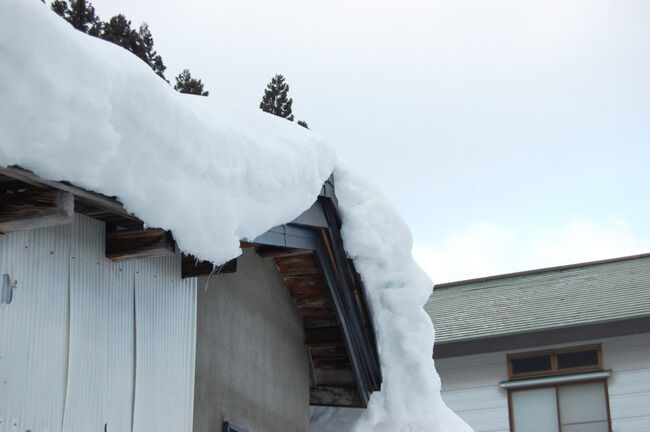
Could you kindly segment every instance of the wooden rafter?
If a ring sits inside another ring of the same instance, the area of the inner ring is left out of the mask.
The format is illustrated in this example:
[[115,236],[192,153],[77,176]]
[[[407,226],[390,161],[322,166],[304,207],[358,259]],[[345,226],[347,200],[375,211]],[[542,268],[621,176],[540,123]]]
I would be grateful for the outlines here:
[[74,219],[74,196],[68,192],[35,188],[24,188],[19,190],[3,191],[0,195],[0,232],[5,233],[72,223]]
[[175,252],[175,243],[170,232],[164,230],[159,228],[149,228],[147,229],[141,229],[107,232],[106,237],[106,257],[114,261],[119,261],[133,258],[163,256],[173,255]]

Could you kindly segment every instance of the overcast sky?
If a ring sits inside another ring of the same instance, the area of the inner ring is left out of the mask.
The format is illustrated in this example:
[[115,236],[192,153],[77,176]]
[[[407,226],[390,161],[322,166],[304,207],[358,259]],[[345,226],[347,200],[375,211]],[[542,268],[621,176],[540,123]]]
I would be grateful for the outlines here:
[[103,20],[122,12],[137,26],[145,20],[149,25],[171,81],[184,67],[203,80],[210,96],[257,108],[267,81],[276,73],[283,73],[291,87],[294,114],[331,143],[341,157],[351,162],[379,185],[412,227],[415,256],[436,283],[650,251],[650,25],[650,1],[462,1],[395,1],[207,0],[96,0],[92,2]]

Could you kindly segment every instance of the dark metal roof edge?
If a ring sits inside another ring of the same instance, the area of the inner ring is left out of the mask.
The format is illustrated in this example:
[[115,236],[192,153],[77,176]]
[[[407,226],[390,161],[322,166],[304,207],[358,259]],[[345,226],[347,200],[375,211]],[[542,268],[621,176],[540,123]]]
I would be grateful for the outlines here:
[[[366,408],[371,392],[379,390],[382,379],[382,375],[374,327],[371,320],[369,324],[371,334],[367,333],[361,322],[360,312],[356,309],[356,302],[352,295],[351,283],[354,276],[348,272],[355,271],[353,265],[348,269],[347,257],[340,235],[340,220],[331,176],[323,188],[325,192],[320,194],[316,203],[307,211],[292,222],[274,227],[256,238],[251,242],[283,247],[313,250],[321,266],[335,309],[350,360],[362,407]],[[323,229],[328,231],[335,258],[332,262],[323,237],[317,234]],[[340,279],[335,276],[337,271],[343,275]]]
[[532,275],[556,271],[560,271],[577,268],[604,264],[622,261],[644,258],[650,257],[650,253],[643,253],[634,255],[598,260],[573,264],[550,267],[523,271],[491,276],[470,279],[458,281],[435,284],[433,289],[444,288],[496,280],[522,276]]
[[650,333],[650,315],[638,317],[565,327],[561,327],[485,337],[481,338],[435,343],[433,357],[436,359],[519,349],[596,339],[643,333]]

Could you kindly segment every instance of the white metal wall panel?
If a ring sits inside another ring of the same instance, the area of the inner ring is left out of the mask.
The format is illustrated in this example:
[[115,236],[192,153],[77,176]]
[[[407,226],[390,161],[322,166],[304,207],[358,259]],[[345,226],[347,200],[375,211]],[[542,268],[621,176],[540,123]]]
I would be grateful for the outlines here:
[[[435,364],[442,381],[442,396],[448,406],[478,432],[509,431],[508,415],[507,392],[499,387],[498,383],[507,379],[507,368],[506,357],[509,351],[485,354],[438,359]],[[613,371],[608,381],[608,390],[612,428],[615,432],[650,432],[650,332],[642,334],[541,347],[513,351],[513,353],[598,343],[602,343],[604,367]]]
[[120,432],[131,430],[133,401],[134,347],[134,282],[131,262],[116,263],[105,258],[105,228],[102,222],[76,214],[70,261],[70,341],[68,381],[63,430],[73,432],[99,431]]
[[196,324],[196,278],[181,280],[181,255],[156,258],[136,261],[135,289],[136,323],[136,376],[133,432],[171,431],[192,431],[193,414]]
[[0,305],[0,431],[60,431],[64,404],[67,363],[68,290],[68,265],[71,225],[12,233],[0,236],[0,276],[7,272],[17,284],[12,303]]
[[609,399],[613,430],[617,432],[645,432],[650,431],[650,333],[603,340],[603,356],[605,367],[612,369],[612,376],[608,381]]
[[505,432],[509,430],[507,392],[498,386],[499,381],[507,379],[506,353],[490,353],[463,357],[439,359],[435,361],[436,368],[441,378],[442,386],[442,396],[445,403],[477,432]]

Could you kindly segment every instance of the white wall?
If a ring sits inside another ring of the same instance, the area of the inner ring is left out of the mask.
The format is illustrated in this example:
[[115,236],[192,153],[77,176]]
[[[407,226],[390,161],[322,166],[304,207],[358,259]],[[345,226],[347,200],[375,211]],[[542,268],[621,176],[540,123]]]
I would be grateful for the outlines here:
[[507,392],[499,387],[498,383],[507,379],[506,352],[484,354],[440,359],[435,361],[436,368],[441,378],[442,384],[442,396],[447,405],[477,432],[500,432],[509,430]]
[[602,343],[604,367],[612,370],[612,376],[608,381],[610,408],[613,432],[650,432],[650,333],[643,334],[597,340],[590,340],[576,343],[545,346],[512,351],[439,359],[435,362],[442,381],[442,395],[448,406],[478,432],[503,432],[509,430],[508,415],[507,392],[499,387],[498,383],[507,379],[507,369],[506,356],[511,353],[598,343]]
[[612,375],[608,382],[610,406],[613,432],[650,432],[650,333],[644,334],[603,340],[604,367],[612,370]]

